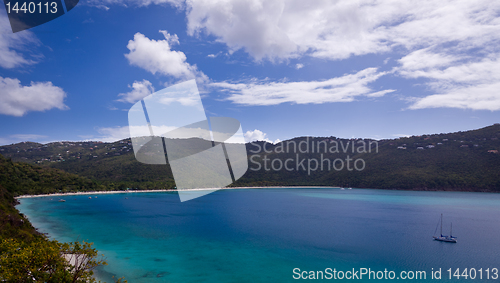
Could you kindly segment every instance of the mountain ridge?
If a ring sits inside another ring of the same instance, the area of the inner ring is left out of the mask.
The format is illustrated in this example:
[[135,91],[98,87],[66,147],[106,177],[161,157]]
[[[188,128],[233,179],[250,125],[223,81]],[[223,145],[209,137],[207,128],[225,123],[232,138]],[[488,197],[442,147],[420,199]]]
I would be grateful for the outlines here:
[[[259,141],[246,144],[249,164],[249,169],[245,175],[230,186],[314,186],[343,186],[388,189],[421,190],[500,191],[500,182],[497,176],[500,171],[500,123],[479,129],[449,133],[433,134],[380,140],[366,139],[344,139],[333,137],[298,137],[275,144]],[[19,143],[0,147],[0,154],[9,157],[14,161],[36,164],[42,167],[56,168],[87,178],[107,190],[140,189],[172,189],[175,184],[169,165],[148,165],[137,162],[134,156],[130,138],[111,143],[97,142],[56,142],[43,145],[30,142]],[[269,170],[274,161],[275,168],[290,158],[297,162],[301,161],[329,159],[333,160],[350,158],[354,160],[362,159],[365,165],[362,171],[344,169],[339,171],[327,170]],[[320,152],[306,152],[302,151],[286,152],[275,150],[288,144],[291,148],[301,143],[302,148],[319,145]],[[354,144],[376,143],[376,151],[363,153],[354,150]],[[336,145],[339,151],[330,150]],[[346,145],[353,147],[345,150]],[[260,164],[260,170],[255,170]]]

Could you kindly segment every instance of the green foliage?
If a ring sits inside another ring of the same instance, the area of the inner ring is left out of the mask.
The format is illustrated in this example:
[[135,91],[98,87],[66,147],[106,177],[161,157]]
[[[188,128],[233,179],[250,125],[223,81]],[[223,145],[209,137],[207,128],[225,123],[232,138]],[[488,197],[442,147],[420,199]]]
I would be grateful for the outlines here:
[[0,185],[0,238],[13,238],[20,239],[25,241],[29,241],[35,238],[40,236],[25,217],[16,210],[14,206],[17,202],[12,196],[9,192]]
[[[438,190],[483,191],[493,192],[500,191],[500,180],[497,175],[500,170],[500,154],[488,151],[500,150],[500,125],[496,124],[479,130],[446,134],[416,136],[391,140],[384,140],[378,141],[378,152],[364,153],[353,151],[350,146],[345,153],[340,146],[338,153],[327,152],[321,151],[322,155],[316,151],[304,153],[292,150],[279,152],[280,143],[275,145],[263,142],[253,143],[260,145],[247,144],[247,152],[261,165],[261,170],[251,170],[259,167],[255,163],[249,162],[249,171],[232,186],[346,186],[364,188],[417,190]],[[294,168],[296,160],[309,159],[321,160],[321,158],[332,160],[339,158],[345,160],[348,155],[352,159],[363,159],[367,166],[361,171],[344,169],[339,171],[325,169],[313,171],[309,175],[307,171],[299,170],[288,171],[284,169],[277,171],[271,170],[270,165],[271,161],[267,161],[267,171],[265,167],[264,157],[270,160],[278,159],[282,163],[289,158],[293,159]],[[368,143],[373,140],[349,139],[341,139],[333,137],[300,137],[290,140],[298,145],[302,141],[304,146],[309,140],[309,148],[321,141],[326,141],[329,145],[334,141],[345,146],[363,142]],[[263,151],[265,145],[268,152]]]
[[[97,282],[92,276],[94,267],[107,264],[99,257],[97,251],[92,248],[92,244],[84,242],[62,243],[51,241],[36,231],[28,220],[14,207],[18,202],[13,198],[13,194],[23,194],[26,188],[21,187],[30,185],[40,188],[50,185],[57,186],[65,186],[70,182],[85,182],[86,179],[51,168],[41,168],[26,164],[20,164],[7,160],[0,155],[0,282],[66,282]],[[11,191],[7,190],[4,186],[9,187]]]
[[0,155],[0,183],[7,191],[15,196],[27,194],[43,194],[59,192],[73,192],[87,190],[101,190],[97,183],[90,180],[90,179],[73,174],[65,172],[61,170],[52,168],[44,168],[37,166],[19,162],[15,162]]
[[100,265],[105,265],[106,262],[97,258],[97,251],[91,247],[91,244],[83,242],[66,243],[62,244],[56,241],[51,241],[40,238],[30,242],[25,242],[13,239],[2,239],[0,242],[0,281],[11,282],[55,282],[59,283],[92,282],[97,282],[92,276],[94,268]]
[[[281,153],[266,153],[261,149],[266,144],[266,149],[272,151],[279,146],[263,142],[253,143],[260,145],[261,151],[254,153],[256,146],[247,143],[247,152],[249,156],[258,155],[263,169],[254,171],[255,165],[249,161],[249,171],[232,186],[344,186],[387,189],[495,191],[500,190],[500,180],[497,176],[500,171],[500,154],[487,152],[491,150],[500,150],[500,125],[496,124],[482,129],[462,132],[427,135],[378,141],[379,149],[378,153],[360,153],[351,151],[336,153],[326,152],[323,157],[332,160],[337,158],[344,159],[348,156],[353,159],[362,158],[366,164],[364,171],[332,170],[316,170],[309,175],[307,171],[264,170],[262,158],[278,159],[283,162],[289,158],[297,159],[295,152]],[[173,189],[175,185],[170,167],[163,165],[147,165],[136,161],[129,138],[118,142],[111,143],[89,142],[74,143],[70,142],[59,142],[43,145],[29,142],[0,147],[0,153],[17,161],[40,164],[44,169],[55,168],[87,178],[73,181],[66,190],[59,185],[60,191],[79,190],[124,190],[128,188],[141,190],[146,189]],[[345,145],[360,141],[369,142],[373,140],[349,139],[341,139],[333,137],[309,137],[310,144],[326,140],[330,142],[334,140]],[[35,187],[27,183],[19,190],[28,191],[56,191],[51,186]],[[299,153],[299,159],[313,158],[319,160],[321,156],[318,152]],[[17,177],[15,183],[23,180],[24,165],[17,165]],[[291,140],[298,144],[309,138],[299,137]],[[398,149],[399,145],[407,149]],[[416,149],[423,146],[424,150]]]

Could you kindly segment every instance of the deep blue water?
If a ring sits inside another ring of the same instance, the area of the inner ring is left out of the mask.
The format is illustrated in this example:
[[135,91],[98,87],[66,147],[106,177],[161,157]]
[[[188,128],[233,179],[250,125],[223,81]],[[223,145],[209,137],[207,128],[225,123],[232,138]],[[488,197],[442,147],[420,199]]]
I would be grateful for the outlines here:
[[[107,258],[109,265],[97,270],[97,278],[112,283],[111,276],[125,276],[128,282],[295,282],[293,269],[323,271],[328,268],[345,271],[362,268],[374,270],[394,270],[398,276],[400,271],[425,271],[428,282],[463,282],[472,280],[448,280],[447,268],[466,268],[485,269],[500,268],[500,194],[452,192],[420,192],[359,189],[348,190],[330,189],[247,189],[219,191],[181,204],[176,193],[139,193],[103,195],[90,199],[86,196],[64,196],[65,202],[58,202],[59,197],[23,199],[18,207],[39,230],[60,241],[86,240],[94,243],[94,247]],[[444,216],[444,234],[449,234],[449,224],[453,221],[453,234],[458,237],[458,244],[438,242],[431,240],[442,212]],[[431,270],[442,268],[442,280],[431,280]],[[486,282],[477,278],[472,282]]]

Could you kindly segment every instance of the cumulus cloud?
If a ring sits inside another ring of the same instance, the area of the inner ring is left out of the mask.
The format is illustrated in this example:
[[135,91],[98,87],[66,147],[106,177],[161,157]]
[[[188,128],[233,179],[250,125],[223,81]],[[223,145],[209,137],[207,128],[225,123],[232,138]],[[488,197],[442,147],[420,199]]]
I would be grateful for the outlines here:
[[406,0],[395,1],[391,0],[359,0],[355,1],[345,0],[336,1],[324,0],[279,0],[273,1],[257,0],[114,0],[90,0],[89,3],[144,6],[155,4],[169,4],[186,12],[188,33],[192,35],[206,34],[215,36],[219,42],[225,43],[231,52],[242,49],[258,60],[265,58],[272,60],[296,57],[306,55],[331,59],[343,59],[351,56],[385,52],[401,47],[411,50],[447,43],[452,43],[468,46],[484,47],[483,43],[499,40],[500,22],[497,17],[500,10],[500,2],[487,0],[465,1],[445,0],[441,1],[425,0],[418,1]]
[[305,65],[299,63],[295,65],[295,67],[297,70],[303,68],[304,66]]
[[184,0],[86,0],[85,4],[99,8],[106,7],[106,11],[110,9],[104,5],[111,5],[116,4],[126,6],[147,6],[153,4],[159,5],[164,4],[169,4],[173,6],[181,8],[183,6]]
[[324,81],[276,82],[260,81],[255,80],[248,83],[214,82],[209,85],[229,94],[227,99],[237,104],[248,105],[275,105],[283,103],[310,104],[318,104],[332,102],[349,102],[354,100],[358,96],[369,96],[373,97],[382,96],[395,90],[390,89],[379,91],[374,91],[367,85],[380,77],[386,74],[386,72],[378,72],[376,68],[368,68],[353,74],[349,74]]
[[311,1],[291,0],[268,1],[262,0],[242,0],[238,1],[218,0],[210,1],[192,0],[187,2],[188,33],[192,35],[203,33],[216,36],[220,42],[225,43],[231,51],[243,49],[257,60],[267,58],[272,60],[291,58],[304,55],[332,59],[343,59],[355,55],[386,52],[401,46],[409,50],[419,47],[458,41],[478,46],[482,43],[498,37],[500,23],[496,19],[500,6],[498,2],[485,0],[477,1],[459,1],[445,0],[436,2],[431,0],[414,1],[406,0],[397,1],[385,0],[375,2],[371,0],[346,1],[315,0]]
[[153,89],[152,83],[147,80],[142,80],[144,81],[136,81],[132,84],[133,85],[128,87],[132,89],[130,92],[125,93],[121,93],[118,95],[122,97],[117,101],[132,103],[134,103],[151,94],[154,92],[154,87]]
[[69,108],[63,102],[66,95],[62,88],[53,85],[52,82],[33,82],[28,86],[22,86],[18,79],[6,78],[0,77],[0,114],[16,116],[20,117],[30,111],[44,111],[56,108],[62,110]]
[[407,78],[424,78],[428,79],[427,85],[435,94],[419,98],[415,98],[409,109],[436,108],[442,107],[481,110],[500,110],[500,95],[499,91],[500,87],[500,53],[492,54],[487,58],[480,59],[464,55],[457,55],[453,56],[445,54],[419,50],[404,57],[399,61],[401,65],[398,69],[400,75]]
[[344,1],[315,0],[311,1],[289,0],[272,1],[256,0],[229,1],[225,0],[213,1],[193,0],[187,3],[188,33],[192,35],[206,34],[214,36],[228,47],[231,52],[242,49],[258,61],[265,59],[273,61],[308,56],[336,60],[367,54],[379,54],[397,50],[403,54],[397,73],[405,78],[425,78],[433,94],[416,100],[409,109],[418,109],[432,107],[450,107],[483,110],[499,110],[497,90],[498,85],[497,58],[500,51],[500,2],[484,0],[474,1],[416,1],[404,0],[398,1],[384,0],[375,2],[370,0]]
[[[429,107],[450,107],[497,110],[495,89],[498,78],[496,73],[487,71],[487,65],[496,60],[500,51],[500,2],[488,0],[465,1],[445,0],[440,1],[426,0],[417,1],[407,0],[363,0],[349,1],[313,0],[309,1],[295,0],[211,0],[105,0],[105,3],[117,3],[138,5],[163,4],[168,3],[186,12],[188,34],[192,36],[209,36],[226,45],[229,54],[242,49],[257,61],[287,62],[291,58],[308,56],[330,60],[341,60],[356,56],[394,52],[401,55],[400,61],[391,53],[391,57],[400,64],[394,73],[408,79],[418,78],[423,79],[433,93],[427,97],[415,99],[410,109],[417,109]],[[137,63],[152,72],[171,73],[184,76],[191,71],[182,54],[172,54],[178,59],[175,70],[165,70],[163,63]],[[485,67],[476,74],[468,73],[466,77],[459,78],[458,74],[470,71],[475,67]],[[482,95],[472,93],[476,90],[486,91]],[[468,79],[475,76],[482,76],[481,80]],[[168,44],[166,55],[173,52]],[[258,82],[258,86],[267,84]]]
[[125,138],[130,138],[130,133],[129,128],[128,126],[125,126],[121,127],[101,127],[96,129],[97,131],[100,135],[97,137],[88,137],[88,140],[97,140],[105,142],[114,142],[120,140],[127,139]]
[[256,129],[252,131],[247,131],[244,135],[245,141],[248,143],[254,141],[264,141],[275,144],[280,142],[280,140],[278,138],[277,140],[273,142],[266,137],[267,135],[267,134],[257,129]]
[[25,51],[27,46],[35,46],[39,44],[38,40],[31,31],[26,31],[15,33],[12,32],[8,18],[2,13],[0,13],[0,66],[7,69],[13,68],[25,65],[29,65],[37,63],[35,60],[26,58],[26,56],[19,52]]
[[186,62],[186,57],[184,53],[180,51],[176,51],[171,49],[173,45],[180,44],[177,35],[170,35],[167,31],[159,30],[165,36],[165,40],[156,40],[147,38],[146,36],[140,33],[136,33],[133,40],[129,40],[127,47],[130,51],[130,52],[124,56],[128,59],[130,64],[144,69],[154,74],[159,73],[167,76],[171,76],[178,79],[192,79],[196,77],[206,77],[203,73],[197,70],[197,67]]

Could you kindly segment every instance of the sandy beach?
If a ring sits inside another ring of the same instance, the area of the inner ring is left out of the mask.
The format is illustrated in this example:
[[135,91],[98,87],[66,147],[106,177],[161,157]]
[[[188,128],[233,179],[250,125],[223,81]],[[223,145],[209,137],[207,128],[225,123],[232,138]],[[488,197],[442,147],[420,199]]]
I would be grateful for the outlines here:
[[[141,193],[164,192],[174,192],[179,191],[176,189],[174,190],[139,190],[117,191],[95,191],[81,192],[59,193],[47,194],[29,195],[25,195],[14,197],[17,199],[27,198],[48,197],[66,196],[77,195],[91,195],[114,194],[118,194]],[[204,188],[184,190],[185,191],[191,191],[214,190],[240,189],[260,189],[283,188],[330,188],[332,189],[340,187],[318,186],[270,186],[268,187],[236,187],[214,188]]]

